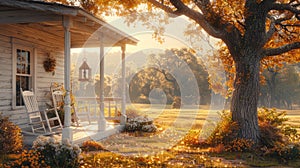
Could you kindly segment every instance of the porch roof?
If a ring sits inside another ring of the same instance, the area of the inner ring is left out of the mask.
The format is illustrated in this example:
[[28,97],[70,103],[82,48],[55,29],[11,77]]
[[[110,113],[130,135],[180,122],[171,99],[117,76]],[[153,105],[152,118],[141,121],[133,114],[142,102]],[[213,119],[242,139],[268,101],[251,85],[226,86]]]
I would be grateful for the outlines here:
[[[131,36],[112,26],[101,19],[76,6],[69,6],[56,3],[28,0],[0,0],[0,24],[25,24],[30,27],[44,31],[49,32],[53,35],[57,36],[57,39],[63,39],[64,37],[63,16],[69,16],[72,21],[72,25],[70,30],[71,34],[71,48],[79,48],[85,45],[85,47],[99,47],[102,40],[104,46],[122,46],[126,44],[136,45],[138,41],[137,39]],[[88,40],[88,43],[85,42]]]

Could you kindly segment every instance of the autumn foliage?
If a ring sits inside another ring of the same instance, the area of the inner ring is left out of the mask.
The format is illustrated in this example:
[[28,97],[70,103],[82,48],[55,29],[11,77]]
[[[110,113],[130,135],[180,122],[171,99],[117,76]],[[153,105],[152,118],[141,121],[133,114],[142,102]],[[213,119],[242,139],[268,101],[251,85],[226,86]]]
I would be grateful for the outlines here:
[[21,133],[21,129],[9,120],[8,117],[3,117],[0,113],[0,154],[2,155],[4,154],[17,153],[21,151],[23,146],[23,139]]
[[264,155],[275,156],[279,159],[299,159],[300,149],[300,143],[299,138],[300,136],[294,126],[284,123],[289,120],[285,117],[287,112],[273,109],[261,108],[258,114],[260,134],[260,144],[256,146],[252,146],[255,144],[249,140],[241,138],[236,138],[237,131],[239,126],[234,122],[232,120],[229,113],[224,111],[221,114],[221,121],[217,125],[211,136],[207,139],[205,143],[212,147],[211,150],[213,152],[236,151],[241,152],[257,150]]
[[[260,90],[259,82],[262,69],[276,66],[280,67],[286,63],[294,63],[300,61],[299,51],[300,47],[300,38],[299,40],[300,29],[299,25],[300,21],[300,3],[296,0],[249,0],[245,1],[231,0],[226,1],[220,0],[167,0],[163,1],[159,0],[137,0],[121,1],[79,0],[81,6],[93,12],[94,10],[87,6],[91,4],[102,16],[111,14],[127,17],[126,22],[131,25],[134,21],[142,21],[147,28],[154,30],[153,37],[163,43],[161,36],[164,32],[164,24],[168,24],[169,17],[185,16],[190,19],[191,23],[196,28],[189,34],[191,41],[195,42],[204,31],[211,37],[217,38],[223,42],[221,46],[220,54],[215,53],[218,58],[224,63],[225,69],[229,74],[227,85],[230,89],[228,95],[232,95],[230,111],[232,112],[232,121],[239,123],[238,137],[254,141],[254,143],[258,143],[260,135],[258,123],[257,112]],[[219,89],[221,85],[212,85],[212,89]],[[154,26],[149,20],[155,20],[159,23]],[[166,14],[161,14],[162,10]]]

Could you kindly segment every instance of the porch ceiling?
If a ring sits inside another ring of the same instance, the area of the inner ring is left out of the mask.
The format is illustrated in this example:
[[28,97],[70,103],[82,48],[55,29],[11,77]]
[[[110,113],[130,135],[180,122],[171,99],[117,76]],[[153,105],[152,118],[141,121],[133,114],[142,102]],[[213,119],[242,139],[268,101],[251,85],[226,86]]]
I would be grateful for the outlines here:
[[64,28],[62,25],[62,21],[64,16],[69,16],[72,21],[72,26],[70,30],[71,34],[71,48],[81,48],[84,44],[86,48],[87,47],[99,47],[102,41],[104,46],[121,46],[125,44],[130,44],[135,45],[139,41],[131,36],[110,25],[109,24],[85,11],[80,8],[67,6],[55,3],[51,3],[31,1],[9,0],[0,0],[0,26],[6,24],[17,25],[21,27],[28,27],[34,30],[51,34],[52,37],[57,38],[57,42],[63,45],[64,33]]

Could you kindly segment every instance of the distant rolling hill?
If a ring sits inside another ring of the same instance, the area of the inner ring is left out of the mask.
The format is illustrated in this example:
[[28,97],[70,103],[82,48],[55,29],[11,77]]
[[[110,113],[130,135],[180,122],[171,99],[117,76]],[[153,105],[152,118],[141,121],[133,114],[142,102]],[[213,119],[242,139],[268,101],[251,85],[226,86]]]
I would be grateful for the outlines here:
[[[72,63],[75,64],[75,68],[77,71],[83,62],[83,60],[86,60],[91,69],[93,74],[99,74],[100,65],[99,64],[100,60],[98,51],[84,51],[86,52],[72,53]],[[159,53],[164,51],[162,50],[154,50],[148,49],[150,50],[144,50],[133,53],[126,53],[126,67],[128,68],[135,69],[138,67],[142,67],[146,65],[147,61],[149,55],[153,53]],[[119,51],[115,52],[110,52],[105,54],[105,63],[104,61],[105,67],[105,74],[110,75],[111,75],[118,72],[118,71],[121,67],[121,53],[122,52]]]

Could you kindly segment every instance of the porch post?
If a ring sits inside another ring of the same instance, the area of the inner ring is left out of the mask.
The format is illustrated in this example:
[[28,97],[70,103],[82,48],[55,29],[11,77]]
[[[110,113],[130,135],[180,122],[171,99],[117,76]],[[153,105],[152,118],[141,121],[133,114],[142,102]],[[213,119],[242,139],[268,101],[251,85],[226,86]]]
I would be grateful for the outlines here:
[[66,16],[65,15],[63,19],[64,35],[64,85],[66,92],[65,98],[64,101],[64,113],[65,111],[64,118],[64,127],[62,131],[62,141],[66,140],[64,139],[69,139],[70,142],[72,142],[73,138],[72,132],[72,128],[70,128],[71,124],[71,104],[70,91],[71,93],[70,86],[70,72],[71,68],[70,63],[70,55],[71,41],[70,28],[72,25],[72,23],[70,17]]
[[98,121],[98,131],[104,131],[106,128],[106,122],[104,112],[104,49],[103,38],[103,34],[101,31],[100,38],[100,113]]
[[126,121],[126,93],[126,85],[125,70],[126,72],[125,63],[125,54],[126,46],[125,44],[121,46],[122,54],[122,98],[121,111],[122,109],[121,113],[121,117],[120,121],[121,125],[125,125]]

